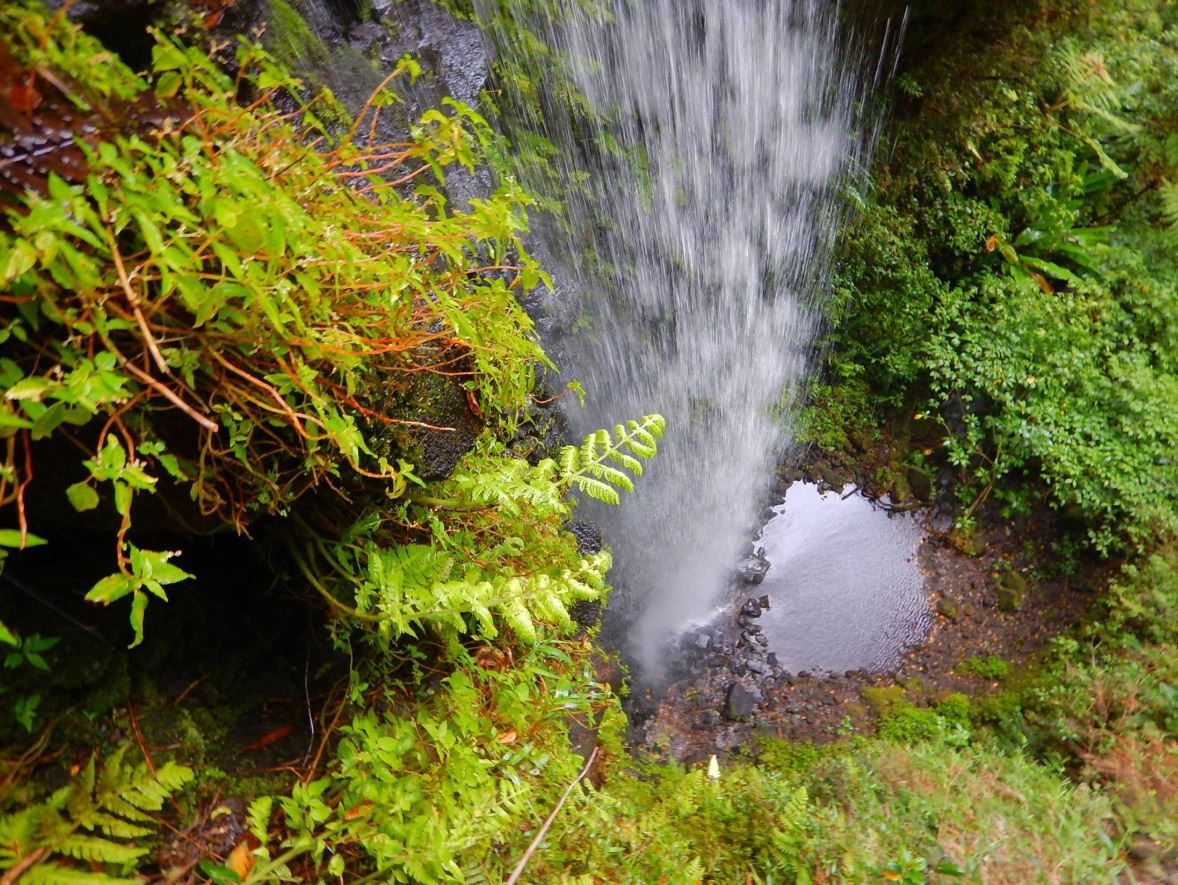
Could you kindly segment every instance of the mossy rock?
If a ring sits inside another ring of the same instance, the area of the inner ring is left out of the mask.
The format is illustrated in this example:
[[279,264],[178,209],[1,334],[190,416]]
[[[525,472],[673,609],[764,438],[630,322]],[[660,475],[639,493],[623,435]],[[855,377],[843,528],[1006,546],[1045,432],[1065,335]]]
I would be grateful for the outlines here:
[[1019,611],[1023,606],[1026,590],[1026,582],[1024,576],[1017,571],[1008,571],[1003,573],[998,577],[997,586],[998,607],[1000,611],[1011,613]]
[[987,545],[979,533],[973,529],[954,528],[949,534],[947,540],[951,547],[964,554],[973,557],[981,556],[986,550]]

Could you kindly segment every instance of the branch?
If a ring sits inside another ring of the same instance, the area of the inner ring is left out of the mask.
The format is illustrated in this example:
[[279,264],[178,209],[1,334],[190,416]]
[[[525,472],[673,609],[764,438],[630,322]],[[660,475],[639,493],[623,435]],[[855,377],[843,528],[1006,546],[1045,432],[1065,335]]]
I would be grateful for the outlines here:
[[567,788],[554,809],[544,823],[521,859],[504,885],[516,885],[526,865],[543,839],[561,808],[574,788],[578,784],[587,776],[599,753],[600,746],[594,748],[581,772]]

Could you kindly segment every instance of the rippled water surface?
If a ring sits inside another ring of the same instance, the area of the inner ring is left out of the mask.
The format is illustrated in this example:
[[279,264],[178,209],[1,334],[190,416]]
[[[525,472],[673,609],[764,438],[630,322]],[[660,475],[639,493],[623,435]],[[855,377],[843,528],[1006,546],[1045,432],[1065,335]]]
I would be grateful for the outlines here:
[[923,641],[933,620],[916,557],[924,535],[915,520],[906,514],[890,514],[858,494],[820,493],[815,485],[795,483],[757,541],[772,565],[759,590],[771,596],[772,606],[759,621],[782,667],[790,671],[813,670],[842,671],[861,668],[884,670],[897,663],[903,648]]

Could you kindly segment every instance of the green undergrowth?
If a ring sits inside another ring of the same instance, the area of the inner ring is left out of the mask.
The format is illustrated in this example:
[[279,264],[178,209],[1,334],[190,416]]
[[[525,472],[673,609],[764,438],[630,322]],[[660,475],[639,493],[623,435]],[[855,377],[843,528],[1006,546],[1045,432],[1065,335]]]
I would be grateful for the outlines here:
[[827,376],[814,390],[805,432],[824,449],[854,449],[873,426],[928,425],[929,449],[958,473],[962,523],[968,524],[987,501],[996,500],[1005,517],[1027,512],[1043,493],[1101,552],[1148,544],[1152,533],[1172,529],[1177,511],[1178,369],[1178,293],[1175,123],[1178,22],[1170,5],[1141,0],[1125,4],[1031,3],[972,9],[951,35],[941,35],[927,57],[908,59],[894,85],[894,117],[862,209],[843,238],[836,282]]

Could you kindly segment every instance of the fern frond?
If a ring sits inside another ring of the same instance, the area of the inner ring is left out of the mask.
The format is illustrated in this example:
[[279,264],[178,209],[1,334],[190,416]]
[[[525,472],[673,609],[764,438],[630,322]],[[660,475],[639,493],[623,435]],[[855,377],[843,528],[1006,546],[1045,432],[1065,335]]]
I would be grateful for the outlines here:
[[142,885],[142,880],[138,878],[132,879],[111,877],[105,874],[64,867],[51,863],[45,863],[33,867],[23,874],[20,880],[21,885]]
[[69,857],[94,863],[126,864],[134,861],[146,853],[146,849],[118,843],[99,837],[73,835],[60,842],[57,847],[58,852]]
[[95,811],[79,822],[89,829],[97,829],[109,836],[122,839],[132,839],[149,835],[152,831],[151,829],[129,821],[122,817],[103,811]]
[[584,476],[573,476],[572,481],[575,486],[590,497],[612,506],[620,505],[620,496],[613,487],[599,480]]
[[1159,193],[1162,203],[1162,215],[1168,226],[1168,232],[1178,238],[1178,184],[1165,180],[1159,188]]
[[614,426],[614,437],[605,429],[600,429],[586,436],[579,449],[571,446],[564,447],[560,453],[561,481],[595,499],[611,505],[620,503],[619,489],[626,492],[634,492],[633,480],[626,472],[610,464],[618,464],[638,477],[642,475],[641,459],[649,459],[657,453],[657,439],[664,433],[665,421],[660,415],[650,414],[637,421],[633,420]]

